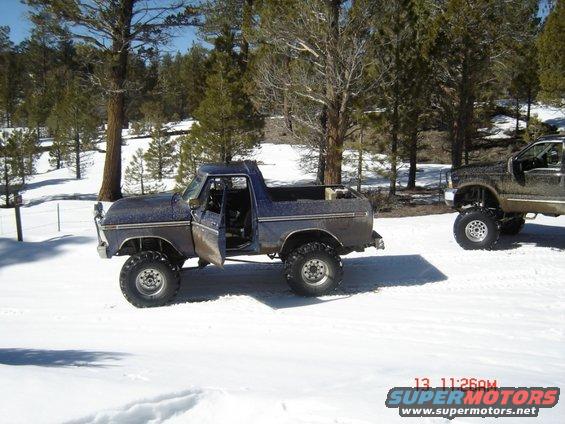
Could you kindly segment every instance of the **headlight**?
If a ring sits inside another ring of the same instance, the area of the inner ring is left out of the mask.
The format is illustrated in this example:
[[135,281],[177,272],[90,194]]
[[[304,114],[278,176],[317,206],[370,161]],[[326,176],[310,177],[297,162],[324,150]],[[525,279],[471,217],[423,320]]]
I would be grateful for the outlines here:
[[451,189],[452,187],[453,189],[452,172],[450,171],[446,171],[446,179],[447,187]]

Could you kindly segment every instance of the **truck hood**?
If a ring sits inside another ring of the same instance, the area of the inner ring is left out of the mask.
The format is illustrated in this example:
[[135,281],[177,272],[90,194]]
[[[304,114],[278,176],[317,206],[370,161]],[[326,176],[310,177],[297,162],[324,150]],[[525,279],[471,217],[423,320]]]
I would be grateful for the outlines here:
[[464,165],[454,169],[453,168],[452,175],[456,175],[460,176],[463,175],[467,176],[478,175],[495,174],[499,175],[506,172],[507,166],[507,161],[500,161],[502,162],[490,163],[484,163],[468,165]]
[[104,216],[103,225],[131,224],[142,223],[167,222],[171,221],[186,220],[190,219],[190,209],[186,203],[178,193],[166,193],[162,194],[124,198],[117,201],[112,204]]

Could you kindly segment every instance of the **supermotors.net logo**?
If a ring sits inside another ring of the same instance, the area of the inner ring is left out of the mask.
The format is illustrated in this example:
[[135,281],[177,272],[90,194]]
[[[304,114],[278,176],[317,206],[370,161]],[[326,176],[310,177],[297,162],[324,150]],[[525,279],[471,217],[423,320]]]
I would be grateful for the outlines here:
[[457,417],[537,417],[540,409],[554,407],[558,402],[560,391],[559,387],[504,387],[484,389],[432,388],[396,387],[391,389],[388,393],[385,405],[390,408],[398,408],[400,417],[444,417],[450,419]]

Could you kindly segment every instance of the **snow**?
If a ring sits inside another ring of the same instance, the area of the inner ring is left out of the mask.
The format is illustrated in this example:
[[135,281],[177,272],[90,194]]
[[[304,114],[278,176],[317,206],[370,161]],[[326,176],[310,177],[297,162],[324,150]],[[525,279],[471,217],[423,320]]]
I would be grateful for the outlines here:
[[[490,139],[511,138],[511,134],[515,131],[516,125],[516,118],[504,115],[497,115],[492,118],[492,123],[493,127],[489,130],[490,134],[484,138]],[[523,120],[519,120],[519,129],[521,130],[526,128],[526,122]]]
[[[439,384],[441,377],[474,377],[494,379],[502,386],[565,386],[565,296],[563,250],[565,246],[565,218],[541,217],[527,224],[522,234],[502,239],[496,251],[462,251],[454,241],[451,229],[455,214],[375,220],[374,228],[385,238],[386,250],[355,253],[344,258],[344,283],[335,295],[307,299],[293,295],[283,280],[281,263],[261,257],[241,258],[262,261],[258,264],[227,264],[224,269],[183,270],[181,291],[172,306],[153,309],[135,309],[123,299],[117,281],[124,258],[100,259],[96,252],[96,236],[91,212],[102,174],[103,154],[95,152],[85,179],[76,182],[68,170],[49,171],[45,154],[38,165],[40,171],[23,195],[26,205],[22,209],[25,243],[14,240],[13,210],[0,209],[0,412],[2,419],[12,423],[248,423],[402,423],[397,410],[385,408],[384,401],[391,386],[413,386],[415,377],[427,377]],[[309,181],[314,175],[302,173],[297,160],[302,148],[285,145],[265,144],[254,154],[270,183]],[[565,410],[562,402],[527,422],[562,423]],[[432,184],[443,165],[421,165],[422,182]],[[137,147],[146,147],[148,139],[130,139],[124,147],[125,165]],[[57,203],[61,213],[61,232],[57,231],[56,217]],[[372,173],[367,183],[378,185],[382,179]],[[447,420],[431,418],[417,422],[442,423]],[[458,418],[456,422],[476,422],[477,418]]]
[[[561,132],[565,131],[565,108],[561,107],[554,107],[542,104],[536,103],[531,106],[531,115],[536,117],[543,122],[553,126],[557,127],[557,131]],[[526,104],[521,107],[521,113],[526,113],[527,109]]]
[[[565,107],[557,107],[539,103],[532,103],[530,110],[531,116],[536,117],[542,122],[555,127],[558,132],[565,132]],[[511,138],[516,128],[516,118],[505,115],[496,115],[491,119],[492,127],[489,129],[483,128],[482,131],[488,131],[490,134],[484,138],[491,139]],[[527,112],[527,103],[521,103],[520,108],[521,114],[525,116]],[[514,107],[513,102],[503,101],[499,101],[500,106]],[[522,130],[526,128],[526,121],[520,118],[519,123],[519,129]]]

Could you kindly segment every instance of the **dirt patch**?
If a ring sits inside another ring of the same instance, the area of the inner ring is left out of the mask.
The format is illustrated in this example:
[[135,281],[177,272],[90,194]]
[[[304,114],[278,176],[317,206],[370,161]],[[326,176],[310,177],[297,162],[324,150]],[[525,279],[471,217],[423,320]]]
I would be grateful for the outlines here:
[[378,212],[376,215],[377,218],[410,217],[415,216],[422,216],[427,215],[438,214],[453,213],[453,209],[449,207],[443,203],[435,203],[437,204],[423,205],[406,205],[400,208],[396,208],[389,211],[383,212]]
[[399,190],[395,196],[389,196],[386,191],[377,189],[368,191],[364,193],[368,198],[373,206],[375,213],[378,217],[401,217],[418,216],[434,214],[450,213],[454,211],[445,204],[442,193],[438,190],[431,190],[420,188],[414,190]]

